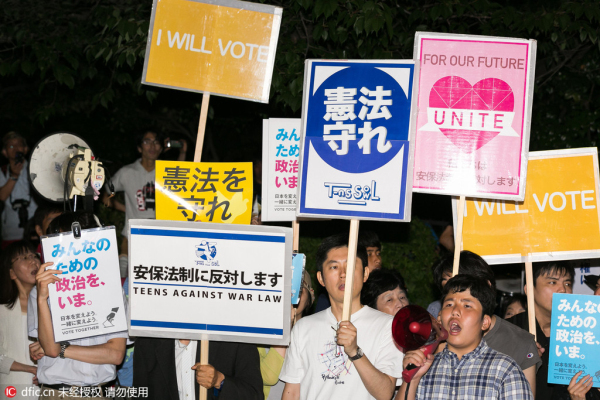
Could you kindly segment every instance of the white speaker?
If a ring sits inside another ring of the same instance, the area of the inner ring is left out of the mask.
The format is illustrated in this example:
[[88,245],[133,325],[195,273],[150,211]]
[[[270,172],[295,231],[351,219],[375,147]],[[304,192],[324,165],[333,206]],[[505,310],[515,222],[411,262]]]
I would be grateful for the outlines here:
[[[29,174],[32,185],[39,194],[48,200],[56,202],[61,202],[65,201],[65,169],[68,168],[69,162],[73,155],[78,153],[77,148],[91,148],[82,138],[70,133],[54,133],[45,137],[38,142],[33,149],[29,165]],[[72,191],[69,186],[69,193]],[[70,197],[68,193],[66,197]]]

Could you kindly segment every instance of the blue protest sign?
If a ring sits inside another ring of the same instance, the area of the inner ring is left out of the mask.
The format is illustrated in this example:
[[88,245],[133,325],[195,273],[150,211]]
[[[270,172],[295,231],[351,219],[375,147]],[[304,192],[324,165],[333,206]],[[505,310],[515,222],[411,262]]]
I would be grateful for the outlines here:
[[306,256],[300,253],[294,253],[292,261],[292,286],[291,290],[292,296],[292,304],[296,305],[299,303],[301,290],[301,286],[303,274],[305,268]]
[[584,371],[582,376],[591,375],[594,381],[593,387],[600,387],[600,358],[597,357],[597,353],[600,349],[600,325],[598,321],[600,314],[600,296],[567,294],[557,294],[553,294],[552,305],[552,311],[548,378],[548,382],[568,385],[573,376],[580,371]]
[[392,61],[378,60],[344,61],[306,60],[302,123],[303,129],[298,216],[306,216],[371,219],[380,220],[410,221],[410,213],[412,186],[414,119],[415,78],[415,65],[413,60]]

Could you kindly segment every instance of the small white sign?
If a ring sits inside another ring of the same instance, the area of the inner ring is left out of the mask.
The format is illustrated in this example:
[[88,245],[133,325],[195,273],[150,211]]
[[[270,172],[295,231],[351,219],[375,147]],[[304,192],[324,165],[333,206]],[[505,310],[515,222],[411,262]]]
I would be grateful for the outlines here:
[[262,221],[296,221],[297,194],[299,159],[300,151],[301,119],[268,119],[263,121],[263,152],[262,175]]
[[72,232],[56,234],[41,238],[45,261],[55,263],[50,268],[63,271],[62,275],[56,275],[62,279],[49,287],[49,295],[55,341],[59,342],[118,332],[127,330],[127,323],[120,278],[118,254],[114,225],[110,227],[81,230],[81,238],[74,238]]

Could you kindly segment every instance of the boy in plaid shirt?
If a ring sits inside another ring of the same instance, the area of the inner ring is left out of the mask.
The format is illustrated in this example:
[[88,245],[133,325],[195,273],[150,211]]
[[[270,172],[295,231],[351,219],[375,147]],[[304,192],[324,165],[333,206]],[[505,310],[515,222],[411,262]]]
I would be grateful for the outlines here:
[[[436,399],[453,400],[478,398],[493,399],[515,399],[532,400],[533,396],[528,383],[522,371],[513,359],[488,347],[483,337],[483,332],[489,328],[495,305],[495,293],[487,281],[476,277],[458,274],[447,282],[443,290],[442,307],[438,320],[449,333],[446,348],[438,354],[425,357],[421,349],[406,353],[403,364],[405,369],[409,363],[422,367],[415,375],[410,385],[408,399]],[[404,383],[396,396],[397,400],[404,400],[408,384]]]

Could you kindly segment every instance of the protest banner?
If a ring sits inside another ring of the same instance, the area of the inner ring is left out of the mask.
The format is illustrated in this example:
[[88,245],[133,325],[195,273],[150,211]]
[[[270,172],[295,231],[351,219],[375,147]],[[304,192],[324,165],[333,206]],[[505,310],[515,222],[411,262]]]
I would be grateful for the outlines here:
[[261,213],[263,221],[296,221],[296,216],[299,157],[300,153],[301,119],[278,119],[272,118],[263,120],[263,145]]
[[292,261],[292,284],[291,288],[292,300],[292,304],[297,305],[299,301],[301,293],[301,286],[303,275],[305,269],[306,257],[304,254],[298,253],[294,253]]
[[536,41],[531,40],[452,34],[417,32],[415,36],[414,58],[420,61],[419,91],[413,190],[418,192],[511,200],[523,200],[525,191],[529,137],[535,68]]
[[58,277],[62,279],[49,287],[49,300],[55,341],[60,342],[123,331],[127,330],[126,310],[121,285],[115,227],[110,227],[81,230],[81,238],[74,238],[73,231],[45,236],[41,238],[44,257],[45,261],[55,263],[49,268],[63,271]]
[[581,378],[589,374],[593,380],[593,387],[600,388],[600,358],[596,357],[596,351],[600,350],[600,325],[598,321],[600,310],[600,296],[555,293],[552,297],[552,310],[549,355],[548,376],[548,383],[567,385],[576,373],[583,371]]
[[220,222],[230,224],[249,224],[252,212],[253,171],[251,163],[204,163],[172,161],[157,161],[155,170],[156,204],[156,218],[162,220],[198,221],[203,222]]
[[129,276],[130,320],[130,336],[140,336],[227,341],[281,345],[289,344],[290,322],[292,244],[291,228],[248,225],[229,225],[192,222],[142,220],[131,220],[129,238],[130,266]]
[[[529,153],[529,163],[526,196],[524,202],[514,202],[497,200],[469,199],[466,203],[463,222],[463,247],[480,255],[490,264],[497,264],[595,258],[600,257],[600,206],[597,148],[583,148],[550,151],[534,152]],[[456,218],[457,208],[456,201],[454,201],[454,214]]]
[[262,4],[229,0],[154,0],[151,17],[142,80],[143,84],[196,92],[205,92],[230,97],[268,103],[273,68],[282,12],[282,8]]
[[298,216],[405,221],[410,221],[411,214],[412,162],[412,138],[414,133],[415,99],[413,89],[416,85],[416,67],[413,60],[362,60],[358,61],[306,60],[302,118],[302,136]]

